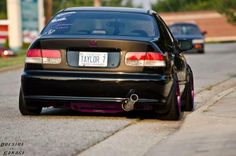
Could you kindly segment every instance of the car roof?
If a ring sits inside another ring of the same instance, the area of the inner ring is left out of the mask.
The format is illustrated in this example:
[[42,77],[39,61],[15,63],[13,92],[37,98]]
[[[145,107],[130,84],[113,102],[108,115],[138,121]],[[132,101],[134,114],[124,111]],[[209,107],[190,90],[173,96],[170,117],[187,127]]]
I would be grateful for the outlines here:
[[140,8],[136,8],[120,7],[69,7],[71,8],[67,8],[62,11],[109,11],[107,12],[111,11],[120,12],[125,12],[140,13],[149,13],[152,11],[150,10]]

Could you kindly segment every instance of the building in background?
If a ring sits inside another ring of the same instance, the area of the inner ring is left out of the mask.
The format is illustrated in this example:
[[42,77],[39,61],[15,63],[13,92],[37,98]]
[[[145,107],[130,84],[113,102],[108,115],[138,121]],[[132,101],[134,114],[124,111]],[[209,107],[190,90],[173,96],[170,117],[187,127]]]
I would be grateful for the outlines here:
[[6,44],[7,43],[11,49],[16,51],[22,47],[22,42],[29,43],[33,41],[44,26],[44,16],[43,12],[44,12],[43,4],[43,0],[7,0],[7,15],[8,19],[0,20],[0,44]]
[[7,41],[8,37],[8,20],[4,19],[5,20],[0,20],[0,45],[5,45]]
[[43,0],[21,0],[21,18],[23,38],[23,42],[27,43],[31,43],[38,35],[39,33],[42,29],[44,25],[43,5]]
[[168,25],[172,24],[176,22],[190,22],[198,24],[202,31],[206,31],[207,32],[205,40],[209,42],[228,41],[235,41],[236,39],[236,25],[234,25],[228,22],[226,17],[219,13],[215,11],[190,11],[188,12],[178,12],[162,13],[160,14],[161,16],[165,21]]

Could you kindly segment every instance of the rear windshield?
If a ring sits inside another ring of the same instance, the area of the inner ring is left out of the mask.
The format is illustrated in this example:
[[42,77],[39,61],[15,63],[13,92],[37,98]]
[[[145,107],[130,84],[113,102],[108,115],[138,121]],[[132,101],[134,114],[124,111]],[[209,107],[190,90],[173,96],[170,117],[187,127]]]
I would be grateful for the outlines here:
[[190,24],[176,24],[178,25],[174,25],[170,26],[170,28],[171,32],[175,35],[200,35],[201,33],[198,27],[194,25]]
[[153,17],[150,15],[138,13],[132,13],[110,12],[103,12],[99,11],[95,12],[87,11],[83,11],[77,12],[71,11],[69,12],[62,12],[56,15],[45,28],[42,33],[44,35],[98,35],[121,36],[154,37],[159,37],[159,34],[157,26]]

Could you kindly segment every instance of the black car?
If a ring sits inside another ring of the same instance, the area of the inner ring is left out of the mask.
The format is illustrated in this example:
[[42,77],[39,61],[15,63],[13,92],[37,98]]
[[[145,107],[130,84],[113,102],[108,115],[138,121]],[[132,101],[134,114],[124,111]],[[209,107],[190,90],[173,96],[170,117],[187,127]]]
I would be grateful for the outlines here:
[[187,52],[199,53],[203,53],[206,51],[204,50],[205,44],[205,36],[206,32],[201,32],[197,24],[185,22],[181,22],[179,23],[175,23],[169,26],[170,29],[172,33],[177,40],[186,40],[184,39],[190,40],[192,41],[193,47],[192,49]]
[[41,113],[42,107],[51,107],[49,106],[68,108],[84,112],[106,112],[110,113],[121,112],[126,112],[136,110],[142,110],[145,112],[155,112],[159,118],[164,119],[175,120],[180,119],[183,110],[193,111],[193,100],[194,96],[193,89],[193,75],[190,67],[183,56],[182,51],[191,49],[192,44],[188,41],[175,41],[171,33],[165,23],[156,12],[149,10],[129,8],[122,8],[102,7],[98,8],[88,7],[77,7],[73,8],[68,8],[56,14],[49,23],[42,31],[40,36],[31,44],[27,52],[24,71],[21,77],[21,86],[19,98],[19,106],[20,112],[24,115],[37,115]]

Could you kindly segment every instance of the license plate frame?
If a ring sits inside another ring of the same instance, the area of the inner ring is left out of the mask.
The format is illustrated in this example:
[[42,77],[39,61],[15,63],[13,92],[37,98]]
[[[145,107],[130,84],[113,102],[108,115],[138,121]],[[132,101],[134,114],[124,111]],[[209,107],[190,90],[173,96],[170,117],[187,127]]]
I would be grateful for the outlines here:
[[107,67],[108,65],[108,53],[106,52],[88,52],[82,51],[84,52],[79,52],[78,66],[81,67]]

